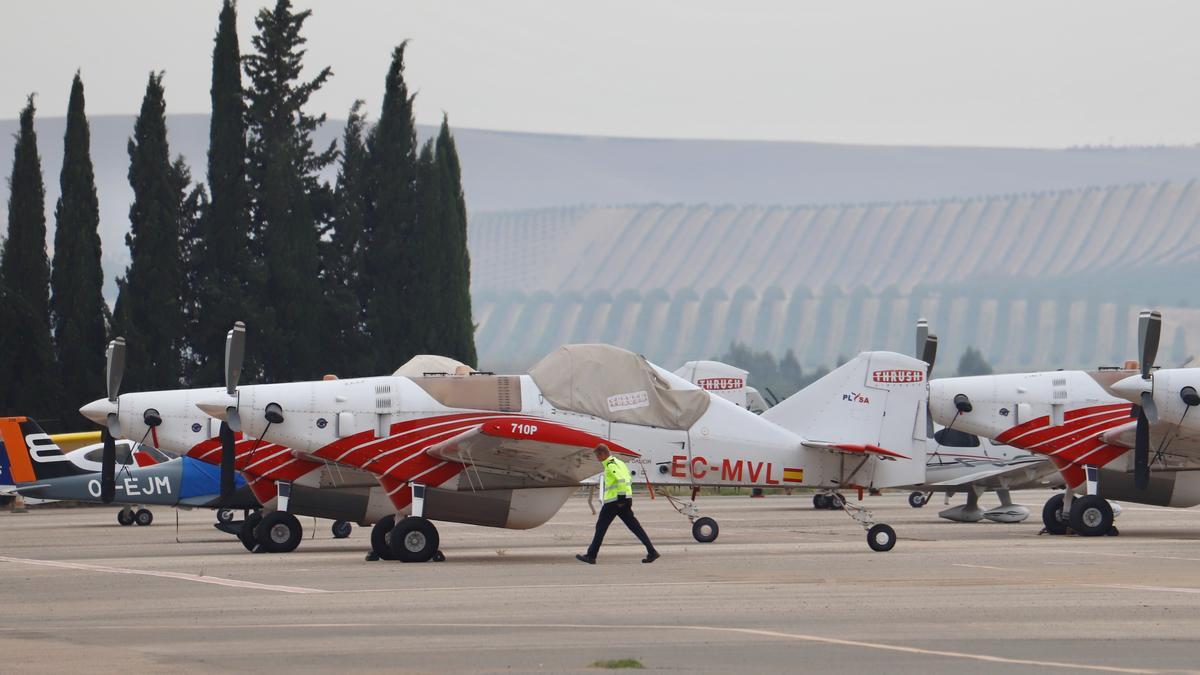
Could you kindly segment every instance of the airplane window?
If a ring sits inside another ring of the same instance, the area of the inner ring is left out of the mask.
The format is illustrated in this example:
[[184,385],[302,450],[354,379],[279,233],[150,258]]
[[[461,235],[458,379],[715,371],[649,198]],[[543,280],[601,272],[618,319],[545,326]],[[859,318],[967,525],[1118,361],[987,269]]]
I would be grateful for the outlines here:
[[945,447],[957,447],[966,448],[979,447],[980,443],[979,437],[962,431],[946,428],[936,431],[933,438],[941,445]]

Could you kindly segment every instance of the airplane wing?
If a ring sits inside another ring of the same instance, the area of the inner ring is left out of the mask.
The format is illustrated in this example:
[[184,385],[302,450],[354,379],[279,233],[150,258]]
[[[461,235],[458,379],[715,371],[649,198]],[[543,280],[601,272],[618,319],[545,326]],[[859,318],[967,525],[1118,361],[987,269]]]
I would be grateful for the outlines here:
[[[1156,469],[1168,468],[1173,469],[1200,467],[1200,436],[1187,432],[1181,432],[1179,424],[1160,419],[1150,427],[1150,444],[1152,460],[1156,460]],[[1133,449],[1135,442],[1136,422],[1132,422],[1110,429],[1100,434],[1099,438],[1107,444],[1118,447]],[[1156,459],[1161,457],[1161,463]]]
[[1015,489],[1032,484],[1036,484],[1043,479],[1058,473],[1058,469],[1046,458],[1025,458],[999,466],[990,465],[988,468],[931,484],[932,488],[952,488],[970,485],[979,485],[989,489]]
[[910,459],[908,456],[870,444],[860,444],[838,443],[815,441],[804,441],[803,445],[810,448],[827,450],[832,452],[862,456],[875,456],[885,460]]
[[527,422],[497,421],[483,423],[426,449],[426,453],[438,459],[469,466],[474,469],[530,477],[545,484],[578,484],[603,469],[592,453],[597,444],[605,443],[615,455],[636,458],[640,455],[609,440],[581,430],[542,420],[531,420]]

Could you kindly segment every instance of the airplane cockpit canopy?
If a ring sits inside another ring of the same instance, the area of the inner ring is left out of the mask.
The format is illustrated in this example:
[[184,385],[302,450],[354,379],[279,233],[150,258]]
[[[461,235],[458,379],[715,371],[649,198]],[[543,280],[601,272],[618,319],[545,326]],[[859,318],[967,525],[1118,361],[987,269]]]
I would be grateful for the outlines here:
[[640,355],[614,346],[602,344],[575,344],[561,347],[545,357],[528,372],[546,400],[559,409],[592,415],[609,421],[678,430],[688,429],[704,414],[710,402],[709,394],[683,380],[658,369]]

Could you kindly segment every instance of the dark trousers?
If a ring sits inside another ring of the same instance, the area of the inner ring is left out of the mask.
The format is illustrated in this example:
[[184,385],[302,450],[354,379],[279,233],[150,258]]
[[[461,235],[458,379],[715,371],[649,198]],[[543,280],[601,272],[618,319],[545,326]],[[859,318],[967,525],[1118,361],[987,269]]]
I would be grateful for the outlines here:
[[654,548],[645,531],[635,516],[632,509],[632,498],[619,497],[616,501],[605,503],[599,513],[593,540],[587,551],[587,556],[593,558],[597,556],[607,530],[614,519],[619,517],[630,530],[641,542],[646,548],[648,554],[653,552]]

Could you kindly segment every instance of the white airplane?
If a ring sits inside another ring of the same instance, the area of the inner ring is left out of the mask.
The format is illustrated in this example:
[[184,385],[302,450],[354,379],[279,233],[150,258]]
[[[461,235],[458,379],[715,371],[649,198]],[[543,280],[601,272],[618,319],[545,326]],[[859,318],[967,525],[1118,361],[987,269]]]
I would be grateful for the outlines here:
[[[153,420],[161,448],[188,436],[187,430],[209,415],[271,449],[270,454],[371,473],[383,487],[395,517],[378,521],[371,536],[375,552],[406,561],[429,561],[439,554],[435,520],[524,529],[545,523],[586,478],[600,469],[590,450],[602,441],[634,463],[640,479],[651,485],[811,486],[838,490],[920,483],[925,463],[926,364],[912,357],[886,352],[866,352],[760,416],[701,389],[629,352],[609,345],[570,345],[554,351],[525,375],[392,376],[261,385],[238,386],[245,328],[239,324],[227,337],[226,388],[121,394],[82,407],[85,416],[133,438],[149,432]],[[868,530],[868,544],[875,550],[891,550],[896,533],[863,509],[846,510]],[[277,480],[277,497],[263,502],[270,511],[260,527],[287,526],[292,483]],[[693,522],[693,535],[703,542],[717,538],[717,522],[699,516],[693,499],[679,510]],[[231,433],[223,435],[222,454],[234,453]]]
[[722,362],[709,360],[688,361],[673,373],[709,392],[757,414],[765,412],[769,407],[759,391],[755,388],[749,385],[749,371]]
[[[1189,507],[1200,503],[1200,438],[1187,430],[1188,399],[1200,404],[1200,397],[1193,398],[1185,375],[1176,380],[1174,370],[1161,380],[1152,371],[1162,321],[1157,312],[1143,312],[1139,322],[1140,371],[1129,369],[1103,369],[1096,371],[1065,371],[939,379],[930,383],[930,411],[941,424],[1044,455],[1057,467],[1068,489],[1049,499],[1043,509],[1043,525],[1051,534],[1064,534],[1071,530],[1088,537],[1116,533],[1113,521],[1119,511],[1108,499],[1175,507]],[[1139,402],[1131,407],[1129,399]]]
[[[984,519],[1002,523],[1020,523],[1029,517],[1029,508],[1013,503],[1009,492],[1014,490],[1055,487],[1062,484],[1056,467],[1044,457],[955,429],[943,428],[936,430],[926,466],[926,478],[924,484],[912,486],[908,501],[913,508],[922,508],[936,492],[945,494],[947,504],[954,495],[961,492],[967,495],[967,503],[940,511],[939,517],[958,522],[977,522]],[[979,498],[988,491],[994,491],[1001,501],[1001,505],[986,510],[979,506]]]

